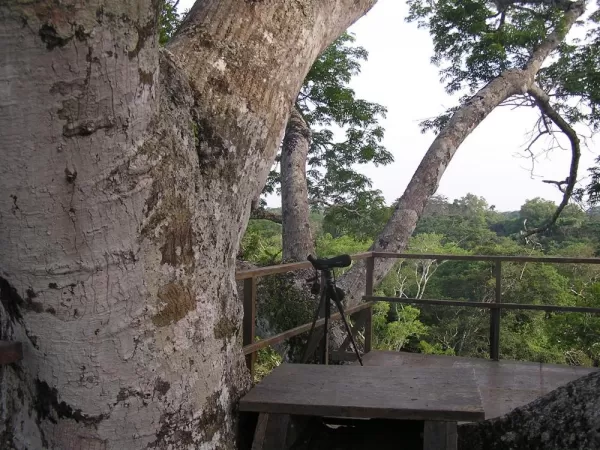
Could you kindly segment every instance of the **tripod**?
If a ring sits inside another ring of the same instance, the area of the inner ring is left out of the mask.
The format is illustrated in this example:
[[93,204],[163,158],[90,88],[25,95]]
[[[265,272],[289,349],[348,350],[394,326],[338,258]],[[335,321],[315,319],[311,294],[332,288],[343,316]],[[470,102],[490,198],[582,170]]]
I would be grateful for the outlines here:
[[[324,320],[323,345],[320,359],[322,364],[328,364],[329,349],[328,334],[328,328],[331,316],[331,305],[330,300],[334,302],[339,311],[345,328],[353,347],[358,360],[361,366],[363,365],[362,359],[350,328],[341,302],[344,296],[344,291],[336,286],[333,276],[333,268],[348,267],[351,263],[351,259],[349,255],[342,255],[328,259],[317,259],[309,254],[308,259],[316,270],[321,272],[321,279],[324,285],[321,291],[320,301],[315,313],[302,359],[302,364],[307,361],[310,351],[311,344],[313,341],[316,323],[321,312],[324,311]],[[315,283],[317,283],[317,277],[315,277]]]

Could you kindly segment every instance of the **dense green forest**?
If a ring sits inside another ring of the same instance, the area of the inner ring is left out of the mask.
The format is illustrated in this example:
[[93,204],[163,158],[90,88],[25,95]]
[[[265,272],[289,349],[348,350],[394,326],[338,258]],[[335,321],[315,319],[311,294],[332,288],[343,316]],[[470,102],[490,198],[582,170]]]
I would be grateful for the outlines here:
[[[482,198],[471,194],[452,202],[441,196],[433,197],[412,238],[409,252],[435,254],[511,255],[593,257],[600,253],[600,212],[597,208],[585,211],[573,204],[568,206],[557,223],[543,234],[524,237],[523,230],[544,223],[557,207],[553,202],[538,198],[526,201],[518,211],[498,212]],[[376,305],[374,311],[374,329],[375,347],[381,349],[481,357],[489,357],[489,312],[473,308],[429,307],[419,308],[381,302]],[[507,310],[502,312],[501,331],[501,358],[588,366],[600,364],[600,317],[578,313],[553,313]],[[441,261],[417,260],[401,260],[377,289],[377,295],[474,301],[490,301],[494,296],[495,281],[491,262]],[[502,296],[505,302],[561,305],[600,306],[600,266],[567,264],[505,263],[503,267]],[[384,224],[391,209],[387,207],[375,215],[381,221],[373,226],[373,215],[366,221],[359,215],[353,220],[338,215],[336,210],[313,211],[311,219],[316,239],[317,253],[321,256],[366,251]],[[243,240],[240,258],[262,266],[281,262],[281,225],[263,220],[251,220]],[[273,363],[278,362],[272,352],[264,351],[260,357]]]

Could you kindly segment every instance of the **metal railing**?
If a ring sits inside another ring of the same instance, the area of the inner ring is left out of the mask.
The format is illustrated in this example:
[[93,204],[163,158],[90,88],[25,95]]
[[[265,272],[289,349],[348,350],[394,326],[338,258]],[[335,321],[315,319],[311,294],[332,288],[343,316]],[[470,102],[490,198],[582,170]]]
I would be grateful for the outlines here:
[[[572,312],[600,314],[600,307],[586,307],[536,304],[502,303],[502,262],[524,263],[591,264],[600,265],[600,258],[540,257],[517,256],[409,254],[403,253],[381,252],[374,251],[352,255],[352,260],[366,260],[366,273],[364,302],[356,306],[346,309],[346,314],[354,319],[354,329],[364,326],[364,352],[370,351],[372,344],[372,307],[374,302],[382,301],[394,303],[459,307],[470,307],[490,309],[490,358],[498,361],[500,353],[500,331],[501,309],[533,310],[552,312]],[[478,262],[485,261],[494,263],[495,293],[493,302],[486,302],[388,297],[373,296],[375,258],[413,259],[445,261],[467,261]],[[259,341],[255,342],[257,278],[311,268],[311,263],[307,261],[298,263],[284,264],[236,272],[236,280],[243,280],[244,284],[243,306],[244,310],[243,331],[243,348],[249,370],[253,372],[257,351],[309,331],[312,323],[307,323]],[[344,359],[344,350],[349,342],[344,342],[336,355],[340,359]],[[339,313],[331,316],[332,321],[340,318]],[[319,320],[315,327],[322,327],[324,320]]]

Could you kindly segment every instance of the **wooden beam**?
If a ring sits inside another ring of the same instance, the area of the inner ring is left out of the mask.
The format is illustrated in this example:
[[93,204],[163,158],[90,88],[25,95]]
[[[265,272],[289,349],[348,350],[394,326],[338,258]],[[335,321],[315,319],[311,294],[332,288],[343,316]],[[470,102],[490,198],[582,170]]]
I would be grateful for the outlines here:
[[[490,309],[490,358],[493,360],[498,361],[500,352],[500,323],[501,311],[499,308]],[[502,274],[501,265],[501,261],[496,261],[494,268],[495,279],[496,283],[495,288],[495,304],[498,305],[501,303],[501,278]]]
[[[279,334],[248,345],[243,348],[244,355],[247,355],[257,351],[262,348],[282,342],[290,338],[309,331],[311,327],[312,323],[307,323]],[[363,303],[354,307],[346,309],[345,312],[348,316],[357,312],[371,307],[371,303]],[[315,329],[324,326],[324,319],[318,319],[315,325]],[[340,319],[341,317],[339,312],[331,315],[331,321]]]
[[[256,304],[257,282],[256,278],[244,279],[244,291],[243,308],[244,312],[243,321],[243,344],[244,346],[252,344],[255,339]],[[256,358],[256,353],[246,355],[246,364],[253,378],[254,373],[254,365]]]
[[287,437],[287,431],[289,424],[290,416],[286,414],[277,414],[261,413],[259,416],[254,438],[252,446],[252,450],[280,450],[285,449]]
[[522,263],[532,262],[537,263],[557,263],[562,264],[566,263],[583,264],[591,264],[596,265],[600,264],[600,258],[581,258],[559,257],[541,257],[519,256],[504,256],[482,255],[451,255],[429,254],[413,254],[386,252],[372,252],[373,257],[380,258],[411,259],[436,260],[441,261],[449,261],[453,260],[460,261],[498,261]]
[[374,257],[372,256],[366,260],[366,275],[365,296],[369,296],[373,295],[374,279]]
[[366,302],[372,302],[383,301],[393,303],[432,305],[464,307],[486,308],[491,309],[502,309],[533,310],[551,312],[577,312],[595,314],[600,314],[600,308],[571,306],[549,305],[521,304],[515,303],[499,303],[478,302],[466,301],[421,299],[407,298],[366,296],[362,298]]
[[373,308],[371,303],[371,307],[365,310],[363,314],[365,315],[365,330],[364,334],[365,344],[364,352],[369,353],[372,349],[373,324],[372,326]]
[[23,354],[22,343],[20,342],[0,341],[0,365],[3,365],[12,363],[17,362],[23,359]]
[[424,441],[423,450],[457,450],[457,422],[430,421],[424,421]]
[[[312,264],[307,261],[303,262],[300,262],[284,264],[259,268],[240,271],[236,272],[236,280],[242,280],[254,277],[261,277],[270,275],[295,271],[303,269],[312,268]],[[369,258],[373,254],[370,252],[351,255],[351,259],[355,261]]]

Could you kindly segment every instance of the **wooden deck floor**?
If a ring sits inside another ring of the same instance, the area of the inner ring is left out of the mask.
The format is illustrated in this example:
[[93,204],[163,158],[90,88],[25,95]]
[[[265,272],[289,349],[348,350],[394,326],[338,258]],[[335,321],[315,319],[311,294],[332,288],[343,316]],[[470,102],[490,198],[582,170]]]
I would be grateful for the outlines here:
[[474,369],[476,381],[481,394],[486,419],[497,417],[509,412],[515,408],[527,404],[562,385],[567,383],[598,369],[538,363],[509,361],[501,361],[497,362],[483,359],[447,356],[417,354],[402,352],[373,351],[363,356],[364,364],[372,366],[398,366],[398,370],[405,368],[415,369],[422,368],[470,368]]

